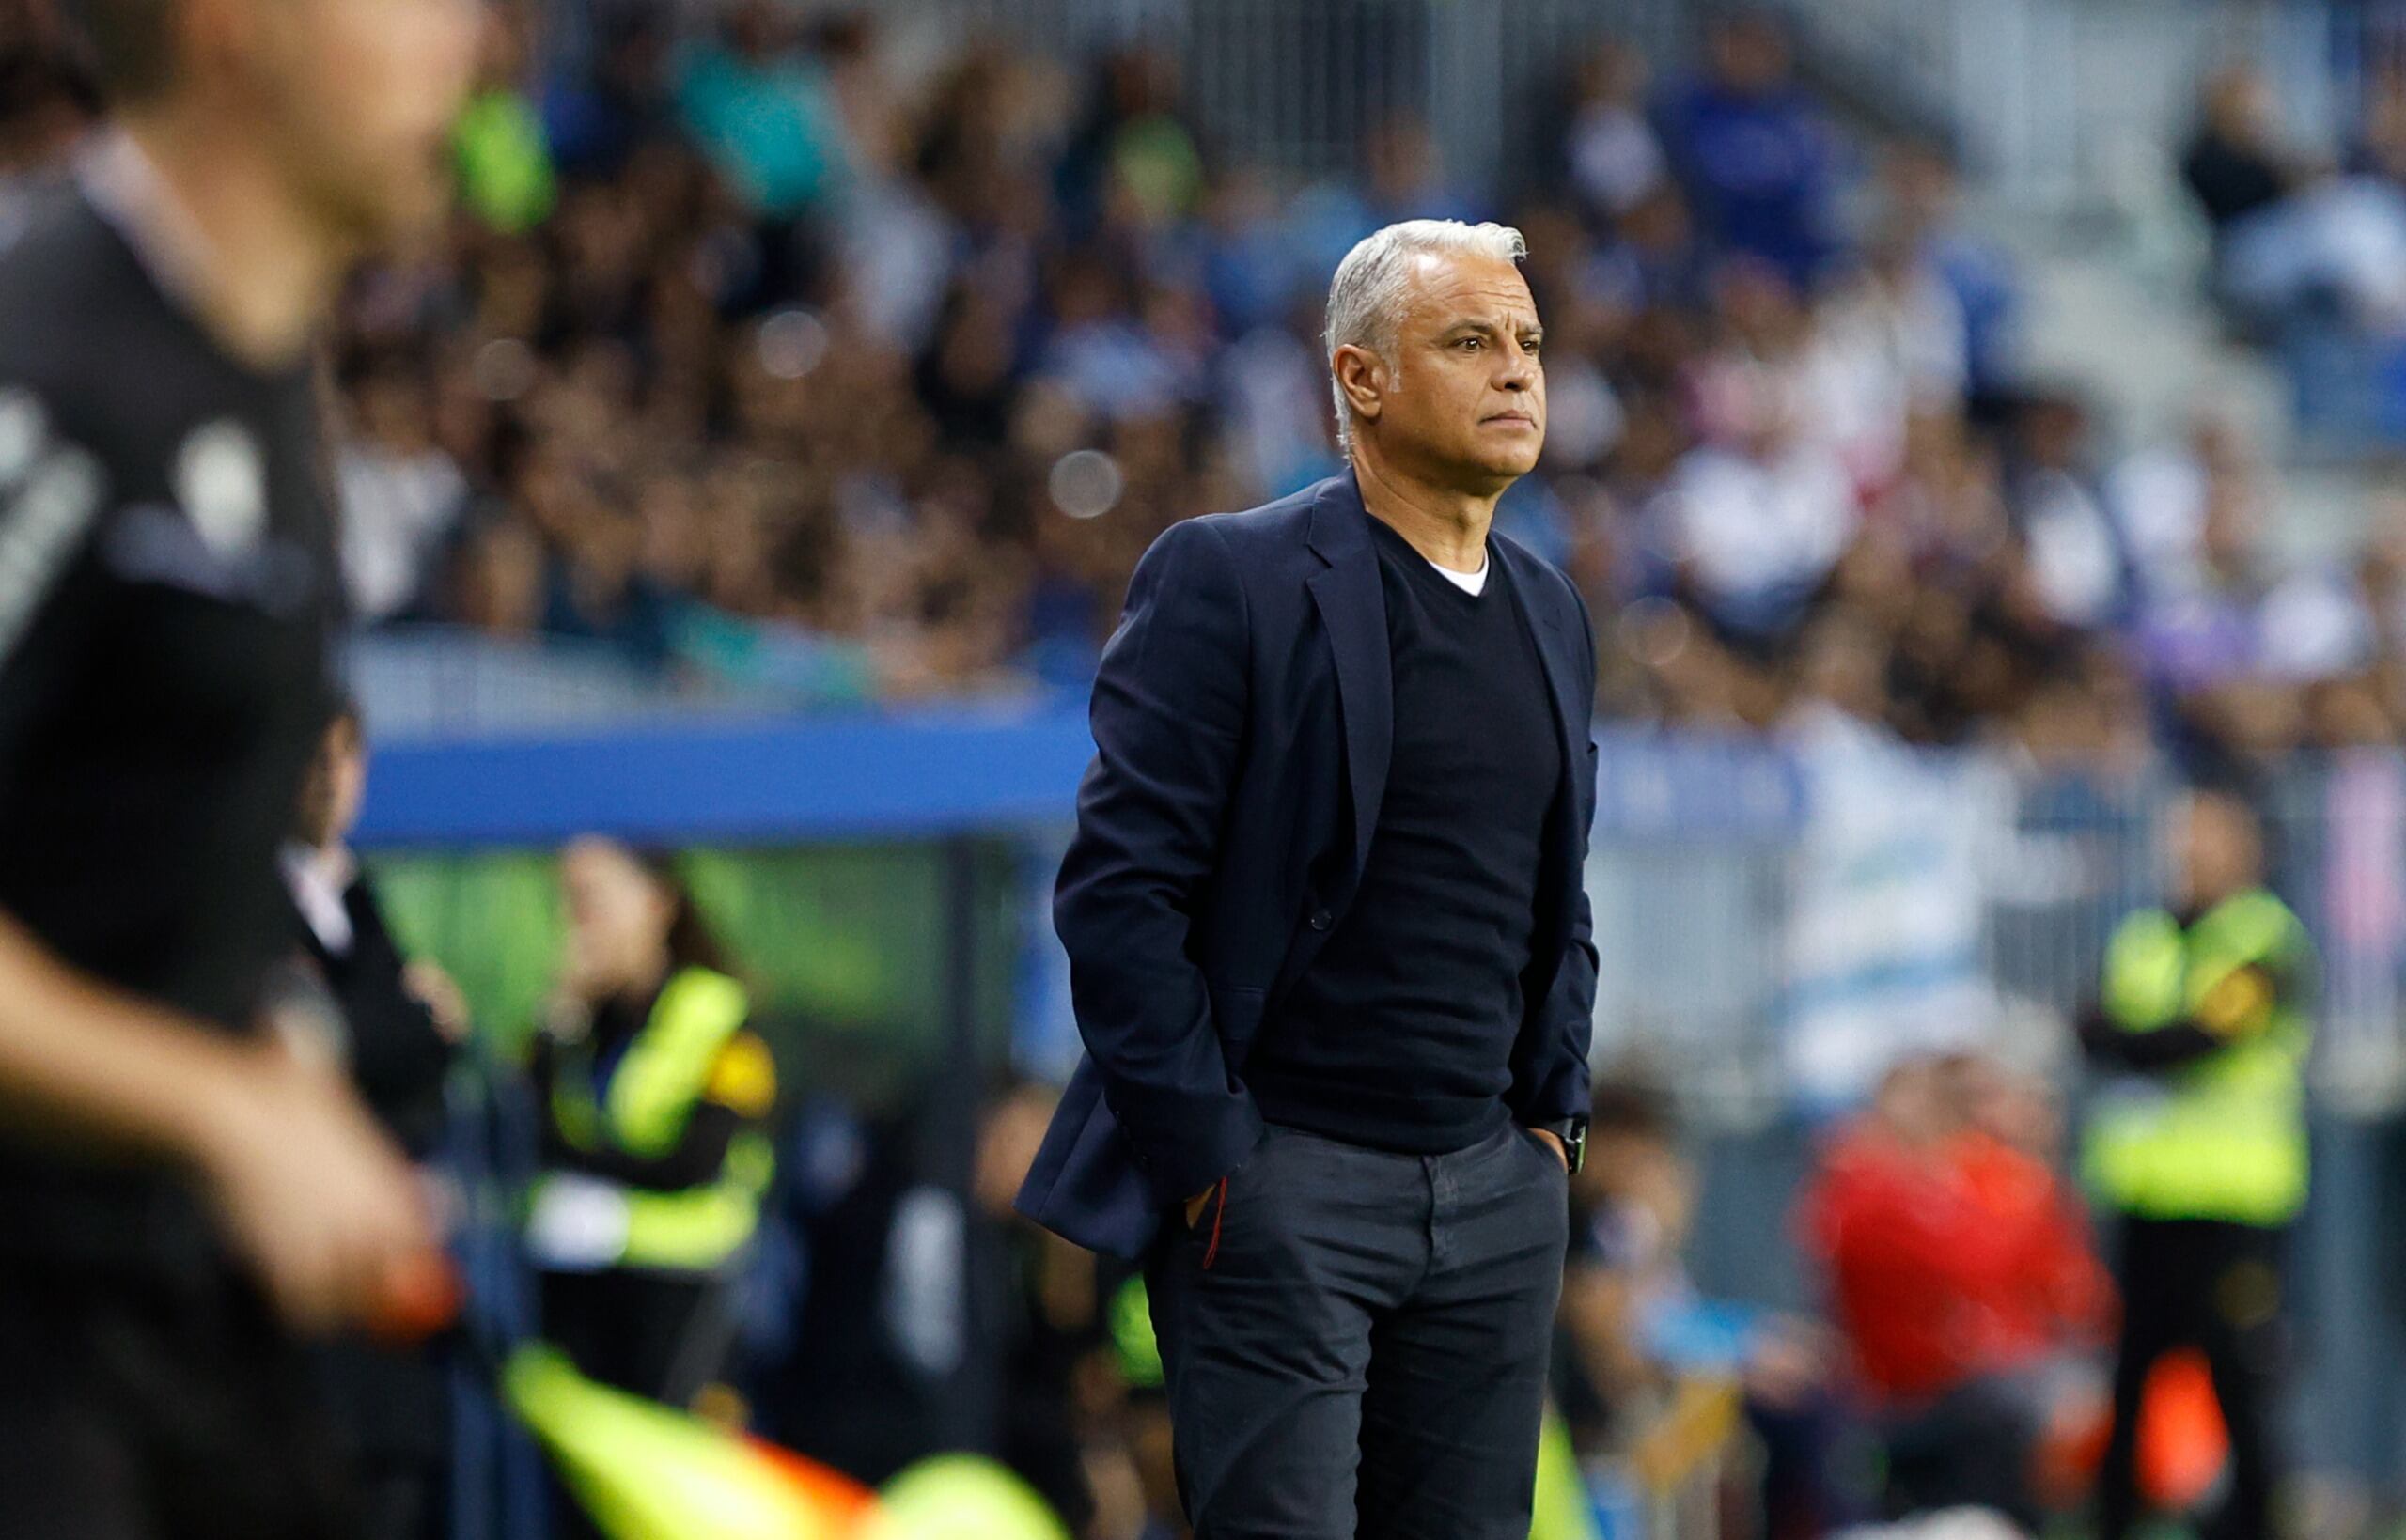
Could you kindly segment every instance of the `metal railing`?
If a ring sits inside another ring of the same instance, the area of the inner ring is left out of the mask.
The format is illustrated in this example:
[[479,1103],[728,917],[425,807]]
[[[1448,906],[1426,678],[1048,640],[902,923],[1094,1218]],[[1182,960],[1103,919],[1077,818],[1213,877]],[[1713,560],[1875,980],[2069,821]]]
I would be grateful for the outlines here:
[[[907,55],[924,59],[969,37],[987,36],[1039,56],[1070,63],[1117,44],[1148,42],[1179,61],[1186,100],[1206,140],[1227,158],[1308,179],[1359,171],[1367,132],[1402,111],[1430,123],[1457,185],[1505,194],[1524,183],[1537,121],[1566,70],[1587,44],[1607,37],[1633,44],[1664,66],[1688,62],[1698,23],[1716,8],[1678,0],[872,0],[869,6]],[[2191,119],[2198,77],[2218,63],[2243,58],[2271,75],[2289,130],[2301,145],[2327,149],[2341,144],[2369,77],[2406,59],[2406,7],[2396,0],[1766,0],[1791,22],[1809,69],[1855,94],[1939,127],[2002,203],[2020,210],[2060,210],[2106,192],[2133,167],[2164,174]],[[715,13],[705,0],[543,0],[555,55],[583,57],[594,12],[659,5],[698,24]],[[820,0],[790,0],[801,8],[840,9]]]
[[1582,49],[1611,37],[1662,58],[1680,57],[1693,29],[1695,8],[1674,0],[1516,0],[1510,4],[1469,4],[1455,0],[940,0],[916,9],[924,26],[935,15],[1048,57],[1069,59],[1115,44],[1148,43],[1178,60],[1187,100],[1207,140],[1229,159],[1306,178],[1358,173],[1367,135],[1389,117],[1407,113],[1430,126],[1456,185],[1483,191],[1520,185],[1539,113]]
[[2269,75],[2289,132],[2304,147],[2330,148],[2352,109],[2379,31],[2367,31],[2367,11],[2398,11],[2328,0],[1776,0],[1797,27],[1814,65],[1909,102],[1945,130],[1986,190],[2008,206],[2056,210],[2109,192],[2130,173],[2169,177],[2179,141],[2192,127],[2198,80],[2219,64],[2244,60]]
[[[1758,1128],[1800,1100],[1844,1101],[1851,1070],[1813,1045],[1867,1062],[1899,1042],[1992,1043],[2039,1068],[2069,1050],[2064,1030],[2094,990],[2107,936],[2122,916],[2164,895],[2162,824],[2178,788],[2164,776],[2120,784],[2035,777],[1996,757],[1886,748],[1817,770],[1813,754],[1753,739],[1720,742],[1616,731],[1603,738],[1599,814],[1588,877],[1601,964],[1596,1032],[1599,1063],[1639,1057],[1724,1128]],[[680,743],[680,726],[709,729],[649,801],[705,818],[712,786],[750,785],[761,770],[745,735],[778,739],[774,763],[822,769],[792,777],[779,837],[804,844],[845,828],[846,788],[874,753],[878,794],[898,807],[945,808],[920,831],[1015,829],[1028,852],[1021,892],[1029,941],[1019,1036],[1031,1068],[1064,1069],[1076,1043],[1044,907],[1075,780],[1088,744],[1074,702],[1055,710],[851,713],[817,723],[773,698],[654,684],[594,660],[370,638],[357,646],[352,675],[382,744],[414,756],[386,790],[439,794],[444,742],[461,739],[476,776],[496,773],[477,739],[510,739],[530,757],[600,729],[640,725],[648,752]],[[2315,1077],[2334,1109],[2367,1117],[2406,1103],[2406,754],[2370,751],[2289,766],[2266,798],[2278,889],[2306,921],[2323,952]],[[910,738],[957,720],[980,768],[974,783],[928,779],[930,749]],[[631,790],[579,782],[598,828],[629,815]]]
[[[2029,1067],[2072,1077],[2070,1024],[2095,992],[2110,931],[2134,909],[2168,901],[2164,832],[2179,790],[2168,778],[2116,787],[2031,780],[1986,766],[1960,810],[1963,859],[1922,887],[1876,892],[1851,910],[1864,927],[1841,942],[1866,958],[1864,990],[1899,990],[1865,1005],[1866,1033],[1897,1025],[1897,1044],[1988,1046]],[[1601,1065],[1624,1064],[1675,1086],[1703,1123],[1732,1130],[1762,1128],[1813,1095],[1810,1053],[1799,1058],[1797,1034],[1814,1033],[1815,939],[1828,936],[1830,847],[1809,835],[1805,809],[1796,823],[1708,829],[1599,827],[1588,879],[1601,963],[1595,1037]],[[2380,750],[2290,768],[2263,799],[2274,887],[2304,920],[2321,953],[2312,1087],[2328,1111],[2352,1119],[2387,1116],[2406,1102],[2406,756]],[[1931,935],[1928,910],[1969,901],[1970,946]],[[1923,993],[1897,981],[1922,972]]]

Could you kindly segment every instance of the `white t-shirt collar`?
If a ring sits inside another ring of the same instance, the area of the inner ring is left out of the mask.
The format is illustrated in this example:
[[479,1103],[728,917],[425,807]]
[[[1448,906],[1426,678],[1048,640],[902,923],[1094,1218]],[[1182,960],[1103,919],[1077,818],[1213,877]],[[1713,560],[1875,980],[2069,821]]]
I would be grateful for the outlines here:
[[1433,562],[1429,564],[1448,582],[1465,593],[1476,597],[1482,593],[1492,568],[1492,556],[1482,548],[1482,565],[1476,572],[1462,573],[1443,567]]

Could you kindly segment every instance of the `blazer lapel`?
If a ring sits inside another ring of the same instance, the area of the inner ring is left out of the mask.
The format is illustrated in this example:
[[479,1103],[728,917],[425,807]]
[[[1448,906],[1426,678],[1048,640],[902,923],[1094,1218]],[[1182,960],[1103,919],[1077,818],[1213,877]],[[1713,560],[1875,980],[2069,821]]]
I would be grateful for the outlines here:
[[1567,775],[1575,775],[1585,746],[1581,724],[1585,714],[1577,708],[1574,666],[1569,656],[1571,646],[1561,623],[1550,608],[1539,614],[1534,598],[1542,574],[1529,570],[1535,558],[1523,559],[1523,553],[1499,537],[1491,543],[1497,552],[1509,553],[1505,558],[1511,567],[1514,596],[1523,626],[1540,660],[1555,713]]
[[1327,631],[1336,673],[1354,827],[1356,869],[1367,854],[1381,805],[1392,753],[1392,669],[1382,583],[1358,490],[1350,473],[1326,484],[1312,510],[1308,537],[1311,547],[1328,566],[1306,582]]
[[[1555,717],[1563,768],[1562,793],[1555,801],[1555,816],[1548,819],[1550,859],[1576,850],[1577,777],[1584,771],[1586,741],[1584,724],[1586,715],[1578,703],[1574,645],[1553,607],[1541,607],[1535,599],[1548,574],[1536,570],[1536,560],[1500,536],[1491,545],[1510,569],[1513,596],[1523,625],[1539,658]],[[1568,881],[1574,885],[1585,880],[1575,859],[1566,862]]]

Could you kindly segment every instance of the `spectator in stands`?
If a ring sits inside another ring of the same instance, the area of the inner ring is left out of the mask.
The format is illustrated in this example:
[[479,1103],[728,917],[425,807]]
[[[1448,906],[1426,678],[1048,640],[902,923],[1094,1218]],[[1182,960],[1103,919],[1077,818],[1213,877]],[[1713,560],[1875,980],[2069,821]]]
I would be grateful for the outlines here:
[[1955,292],[1923,259],[1913,233],[1899,225],[1875,231],[1864,249],[1860,265],[1819,305],[1804,372],[1810,398],[1819,405],[1819,433],[1866,496],[1886,487],[1900,470],[1908,424],[1914,413],[1953,411],[1968,391],[1967,325]]
[[[2406,194],[2397,178],[2406,108],[2394,83],[2377,70],[2367,83],[2365,114],[2343,163],[2310,161],[2279,145],[2271,85],[2250,65],[2233,64],[2208,75],[2201,89],[2201,124],[2183,161],[2183,176],[2214,233],[2214,289],[2239,325],[2294,352],[2362,332],[2393,338],[2406,322]],[[2321,392],[2306,393],[2306,412],[2325,412]],[[2293,369],[2314,369],[2305,352],[2298,351]]]
[[2136,634],[2139,655],[2164,703],[2173,749],[2196,770],[2217,774],[2261,768],[2300,745],[2308,732],[2304,684],[2347,672],[2363,648],[2355,616],[2343,592],[2310,571],[2284,579],[2267,563],[2258,536],[2259,486],[2242,474],[2226,470],[2211,477],[2205,489],[2195,580],[2186,590],[2168,593],[2143,612]]
[[343,445],[336,471],[340,496],[344,574],[354,614],[369,623],[401,616],[420,608],[434,561],[467,506],[469,488],[456,461],[435,442],[430,394],[425,375],[397,361],[377,366],[354,383],[350,396],[356,425]]
[[1071,132],[1062,158],[1057,185],[1063,211],[1073,235],[1082,236],[1115,216],[1111,204],[1120,202],[1118,213],[1149,227],[1172,221],[1193,209],[1203,191],[1203,155],[1182,107],[1182,79],[1176,55],[1160,48],[1132,46],[1109,54],[1095,70],[1084,114]]
[[1748,1422],[1766,1456],[1759,1493],[1763,1533],[1771,1540],[1808,1540],[1857,1517],[1853,1501],[1834,1483],[1835,1409],[1827,1395],[1829,1352],[1821,1332],[1796,1318],[1700,1295],[1680,1260],[1695,1216],[1696,1175],[1679,1145],[1674,1119],[1657,1095],[1629,1083],[1598,1086],[1589,1140],[1595,1158],[1574,1184],[1570,1258],[1565,1277],[1560,1333],[1569,1350],[1556,1354],[1555,1387],[1584,1451],[1626,1454],[1683,1385],[1717,1381],[1742,1394]]
[[1646,110],[1648,77],[1646,62],[1633,48],[1608,42],[1593,51],[1575,70],[1563,148],[1570,178],[1589,220],[1599,228],[1610,228],[1668,182],[1669,167],[1661,140]]
[[1871,1107],[1829,1143],[1797,1206],[1804,1243],[1822,1268],[1837,1324],[1850,1345],[1857,1391],[1887,1451],[1888,1509],[1897,1516],[1962,1505],[1987,1506],[2037,1533],[2044,1502],[2036,1483],[2039,1456],[2058,1418],[2072,1415],[2080,1401],[2057,1367],[2062,1354],[2095,1345],[2105,1302],[2074,1198],[2046,1164],[1997,1136],[1998,1128],[2025,1132],[2029,1122],[1963,1095],[1966,1077],[1941,1058],[1910,1057],[1885,1074]]
[[2259,482],[2268,474],[2259,452],[2229,412],[2217,403],[2202,401],[2193,408],[2185,436],[2174,443],[2141,447],[2116,466],[2105,482],[2106,501],[2130,558],[2141,601],[2152,604],[2195,590],[2205,582],[2200,568],[2205,512],[2218,484]]
[[1964,361],[1972,392],[1979,397],[1994,398],[2013,383],[2017,373],[2016,323],[2020,299],[2011,259],[2001,248],[1963,226],[1955,169],[1941,148],[1921,141],[1909,141],[1891,149],[1881,167],[1885,215],[1916,248],[1918,260],[1946,286],[1962,316]]
[[1767,649],[1789,634],[1846,549],[1857,512],[1843,465],[1799,431],[1790,404],[1765,390],[1742,406],[1748,423],[1728,444],[1699,445],[1678,463],[1657,512],[1686,588],[1716,624],[1751,646]]
[[2331,746],[2383,743],[2406,731],[2406,499],[2392,493],[2377,500],[2364,548],[2355,560],[2348,585],[2358,632],[2364,643],[2363,663],[2352,675],[2334,681],[2316,702],[2317,740]]
[[2218,252],[2234,226],[2244,217],[2277,203],[2299,183],[2303,167],[2279,143],[2271,85],[2251,66],[2232,62],[2209,74],[2200,87],[2198,121],[2180,161],[2181,177],[2211,229]]
[[487,11],[478,79],[454,133],[459,195],[468,210],[492,229],[512,235],[531,228],[552,214],[556,195],[555,169],[542,122],[523,86],[527,51],[524,15],[504,7]]
[[839,122],[828,99],[823,73],[797,44],[790,18],[767,0],[742,0],[729,7],[720,35],[691,47],[676,66],[676,104],[684,123],[729,185],[739,191],[751,210],[773,226],[783,226],[826,198],[843,173],[844,151]]
[[570,69],[544,80],[541,106],[549,145],[561,171],[572,176],[614,177],[623,170],[635,151],[661,134],[671,112],[666,90],[670,21],[650,5],[618,7],[598,21],[597,60],[588,75]]
[[505,516],[485,518],[466,537],[454,563],[447,613],[483,634],[502,638],[530,638],[538,633],[543,614],[543,555],[539,540],[524,522]]
[[1732,250],[1764,258],[1798,289],[1809,289],[1834,248],[1835,145],[1819,110],[1792,78],[1789,43],[1780,23],[1765,12],[1745,10],[1707,23],[1705,69],[1699,76],[1676,87],[1661,106],[1660,120],[1670,162],[1711,237]]
[[1660,321],[1703,307],[1710,266],[1688,200],[1675,184],[1658,183],[1623,211],[1594,257],[1595,279],[1601,296],[1635,316],[1652,313]]
[[2017,415],[2006,486],[2030,588],[2046,620],[2062,630],[2097,630],[2121,619],[2129,598],[2125,554],[2090,481],[2088,411],[2082,401],[2067,394],[2042,393],[2026,399]]

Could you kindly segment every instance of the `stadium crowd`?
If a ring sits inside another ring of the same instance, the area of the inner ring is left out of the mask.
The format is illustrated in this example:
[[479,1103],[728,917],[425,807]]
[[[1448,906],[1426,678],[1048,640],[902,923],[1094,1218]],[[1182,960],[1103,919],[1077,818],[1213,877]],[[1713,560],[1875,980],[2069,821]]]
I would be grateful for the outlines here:
[[[1543,473],[1514,490],[1504,525],[1576,575],[1604,632],[1607,707],[1625,719],[1770,731],[1804,698],[1833,698],[1910,742],[2006,741],[2045,766],[2123,772],[2166,743],[2193,768],[2244,769],[2296,748],[2384,740],[2406,720],[2406,511],[2390,509],[2352,568],[2286,572],[2263,550],[2281,489],[2243,433],[2207,405],[2188,438],[2108,463],[2079,393],[2017,373],[2013,266],[1961,223],[1946,161],[1910,143],[1851,152],[1793,74],[1778,30],[1742,18],[1712,29],[1698,70],[1658,80],[1631,50],[1604,45],[1570,70],[1519,186],[1495,193],[1450,185],[1421,124],[1398,116],[1367,134],[1363,176],[1293,185],[1218,152],[1184,103],[1174,59],[1131,49],[1084,72],[981,43],[904,81],[875,22],[742,3],[700,35],[678,35],[659,7],[602,7],[587,70],[547,71],[522,11],[493,13],[481,90],[459,137],[464,202],[446,241],[358,282],[338,356],[351,438],[339,470],[352,593],[366,621],[448,620],[497,636],[578,639],[652,669],[835,700],[1081,689],[1134,558],[1167,521],[1289,491],[1337,468],[1317,334],[1324,277],[1351,241],[1390,218],[1431,214],[1510,220],[1528,235],[1530,277],[1549,324],[1553,416]],[[80,125],[73,101],[18,66],[9,159],[34,163]],[[2219,109],[2187,166],[2219,225],[2242,152],[2212,139]]]

